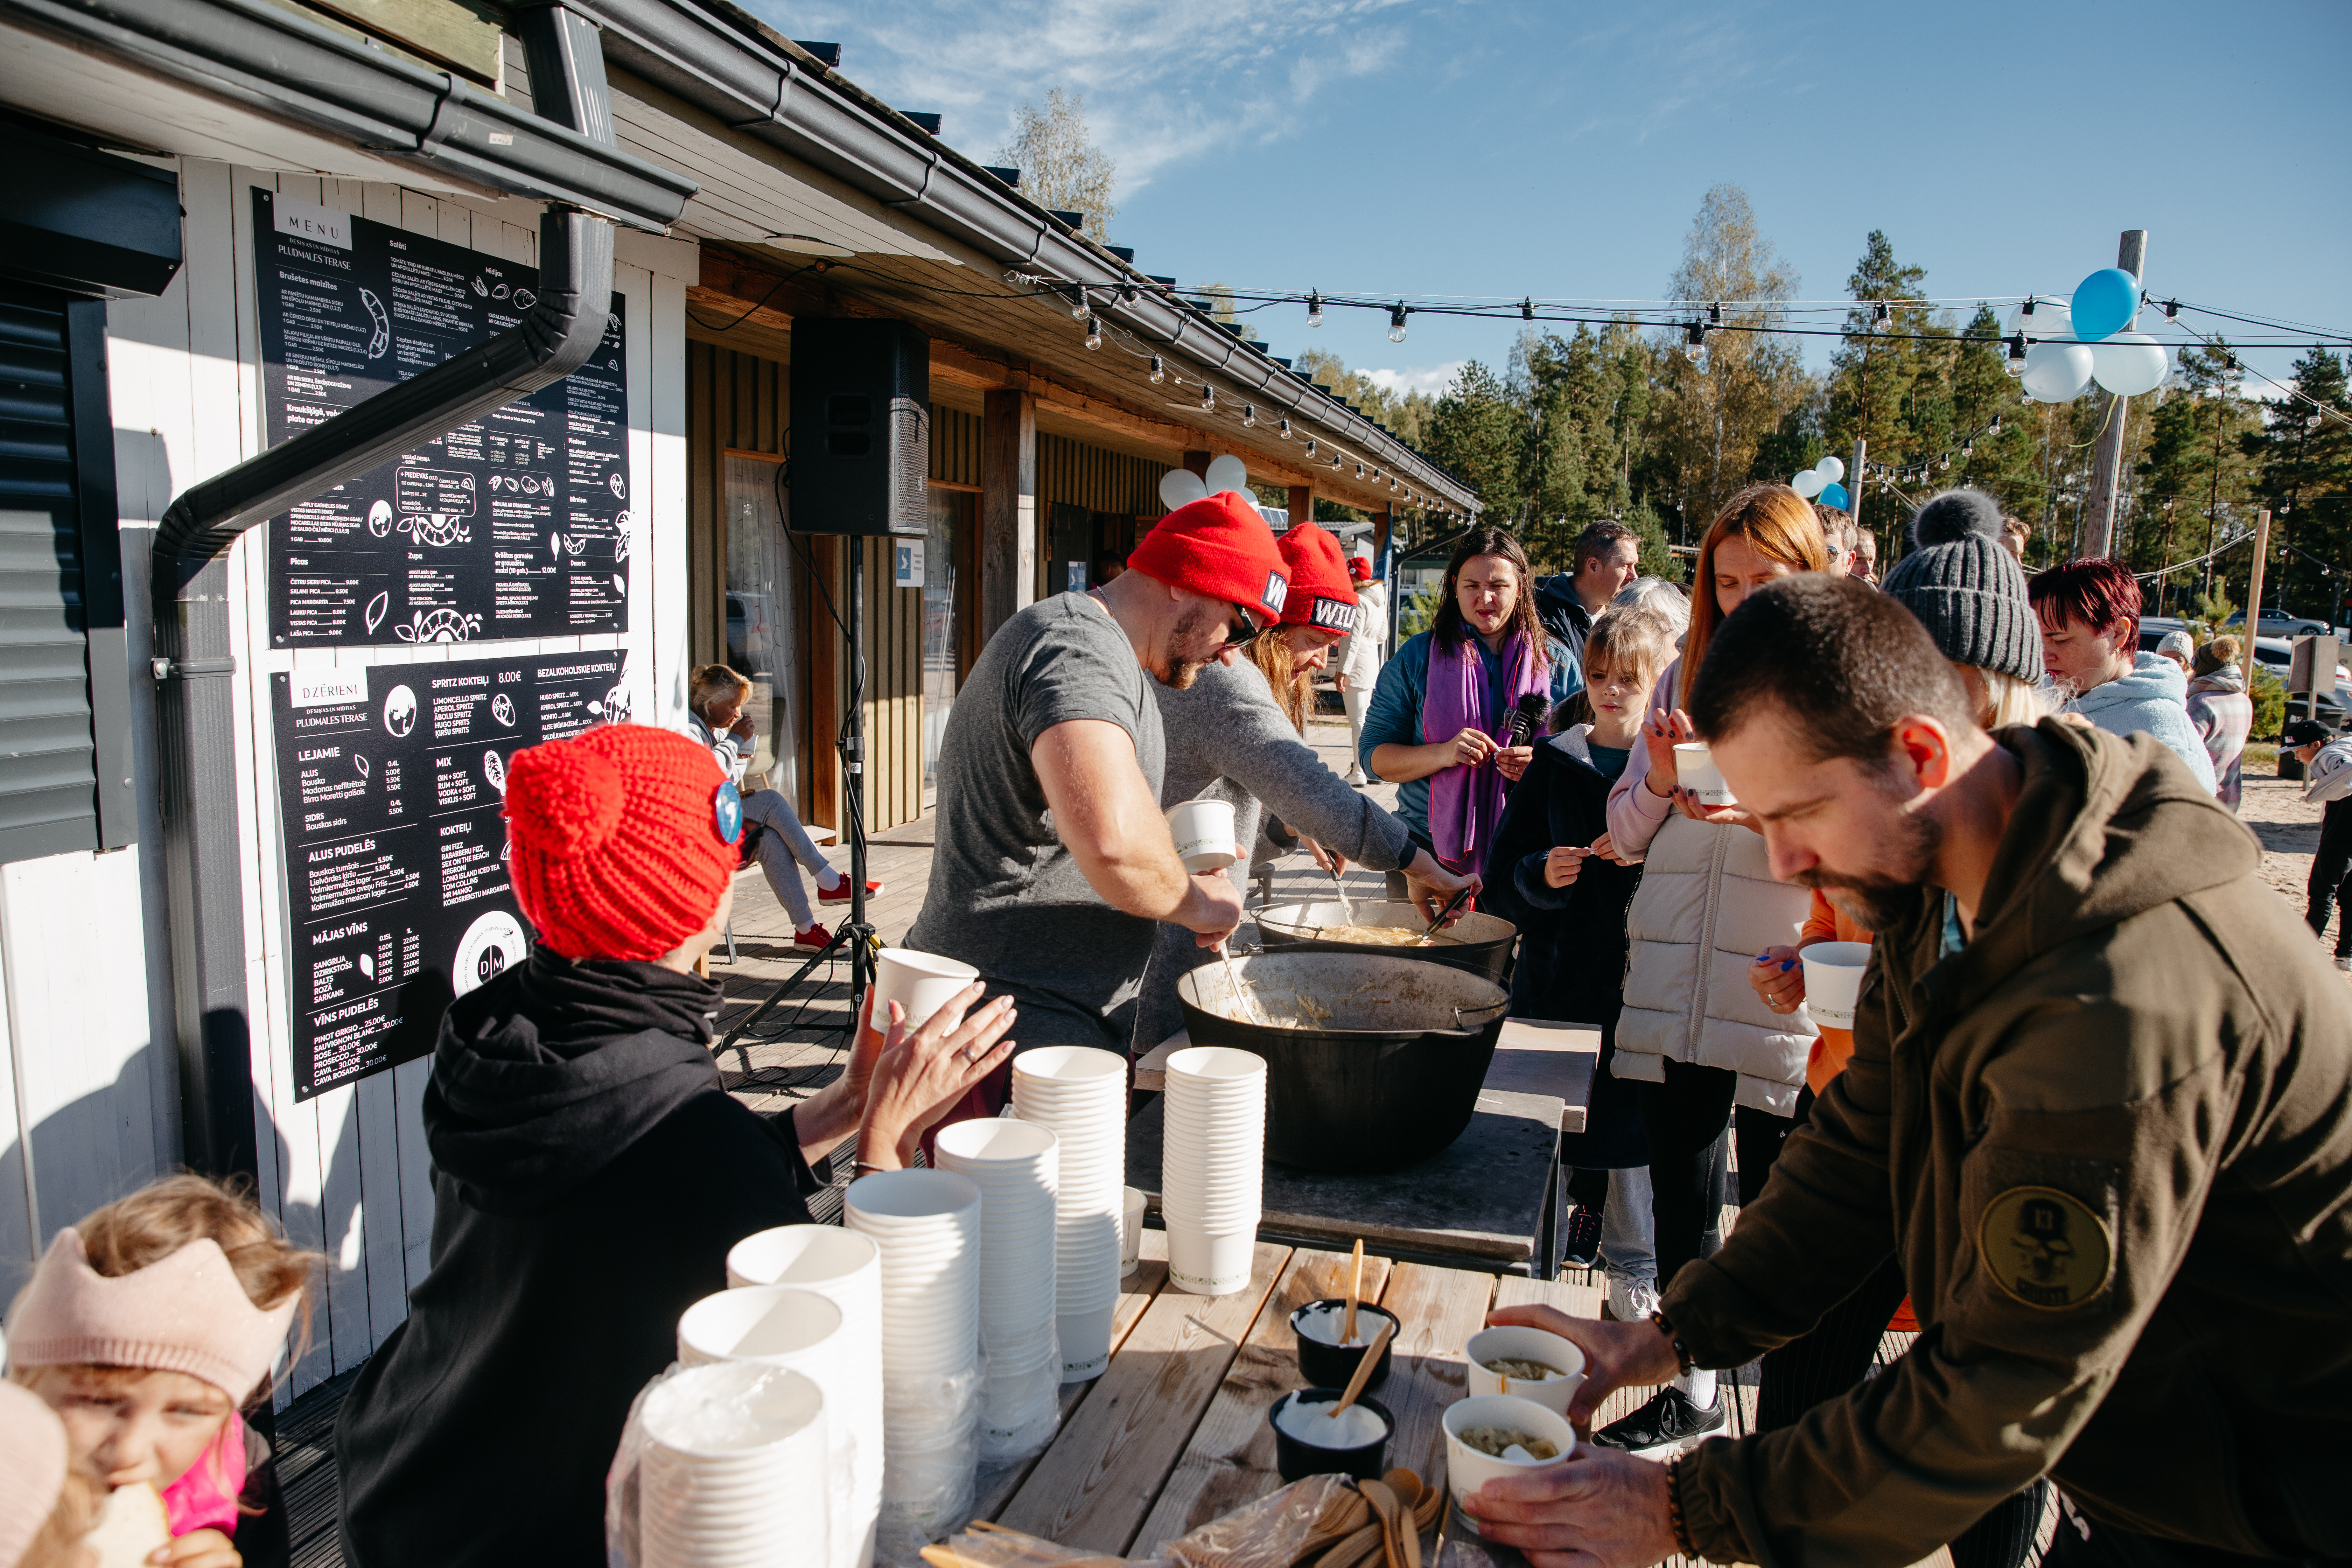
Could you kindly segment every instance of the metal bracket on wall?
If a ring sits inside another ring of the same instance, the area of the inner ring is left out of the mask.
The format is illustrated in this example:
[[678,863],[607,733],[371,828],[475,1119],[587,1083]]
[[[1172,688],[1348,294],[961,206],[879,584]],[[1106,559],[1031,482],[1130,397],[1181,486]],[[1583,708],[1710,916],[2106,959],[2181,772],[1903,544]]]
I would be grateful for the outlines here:
[[233,656],[176,659],[160,657],[151,659],[152,677],[158,682],[178,679],[229,677],[235,674],[237,665]]

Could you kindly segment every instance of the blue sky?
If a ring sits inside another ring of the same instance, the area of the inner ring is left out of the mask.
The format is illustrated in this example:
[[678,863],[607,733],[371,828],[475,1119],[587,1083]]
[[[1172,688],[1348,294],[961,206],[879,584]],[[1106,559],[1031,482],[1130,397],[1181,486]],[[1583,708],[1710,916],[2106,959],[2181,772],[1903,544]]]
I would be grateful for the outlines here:
[[[1839,297],[1870,228],[1882,228],[1939,299],[2069,291],[2084,273],[2113,263],[2119,229],[2150,230],[2147,286],[2155,295],[2352,332],[2352,5],[2338,0],[2242,5],[1627,5],[1426,0],[862,0],[856,5],[752,3],[788,36],[840,41],[845,75],[900,108],[942,111],[946,141],[986,162],[1005,138],[1015,106],[1056,86],[1086,95],[1089,122],[1121,170],[1113,240],[1134,246],[1145,270],[1246,288],[1598,300],[1658,299],[1703,193],[1717,181],[1740,184],[1810,300]],[[1311,333],[1298,306],[1255,316],[1275,353],[1323,346],[1359,368],[1434,388],[1461,360],[1504,361],[1517,325],[1415,316],[1404,344],[1388,342],[1386,319],[1337,312]],[[2256,369],[2284,374],[2296,349],[2248,352]]]

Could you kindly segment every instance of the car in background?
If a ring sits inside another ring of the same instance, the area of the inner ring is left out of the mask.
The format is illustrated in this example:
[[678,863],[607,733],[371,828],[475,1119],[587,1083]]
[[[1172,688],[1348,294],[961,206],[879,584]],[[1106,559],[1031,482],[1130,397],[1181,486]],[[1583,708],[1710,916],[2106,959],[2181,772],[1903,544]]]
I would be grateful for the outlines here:
[[[2316,716],[2332,728],[2343,728],[2352,714],[2352,669],[2341,663],[2336,667],[2335,690],[2318,693]],[[2293,641],[2283,637],[2258,636],[2255,640],[2255,658],[2259,663],[2284,682],[2288,676],[2293,656]],[[2167,634],[2188,629],[2185,622],[2175,617],[2142,616],[2139,626],[2138,644],[2140,650],[2152,653]],[[2304,716],[2301,698],[2294,700],[2291,717]]]
[[[2257,627],[2258,636],[2289,639],[2305,635],[2335,636],[2335,629],[2326,622],[2315,618],[2291,616],[2276,612],[2268,612],[2260,616]],[[2242,609],[2229,616],[2222,626],[2222,630],[2242,636],[2246,616]]]

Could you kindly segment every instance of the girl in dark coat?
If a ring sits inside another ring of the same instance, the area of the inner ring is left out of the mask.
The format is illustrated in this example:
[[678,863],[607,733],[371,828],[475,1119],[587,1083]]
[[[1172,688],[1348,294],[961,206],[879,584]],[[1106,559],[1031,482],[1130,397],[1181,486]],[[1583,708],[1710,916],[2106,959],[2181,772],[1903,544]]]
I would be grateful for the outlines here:
[[[1512,791],[1486,864],[1485,907],[1518,926],[1522,939],[1511,988],[1513,1016],[1599,1025],[1603,1039],[1584,1132],[1565,1139],[1562,1156],[1579,1207],[1570,1215],[1566,1245],[1569,1261],[1589,1264],[1598,1253],[1609,1265],[1612,1309],[1622,1317],[1654,1295],[1654,1266],[1648,1248],[1648,1194],[1638,1177],[1649,1160],[1633,1087],[1609,1071],[1627,960],[1626,913],[1641,872],[1609,855],[1606,797],[1638,738],[1643,699],[1673,653],[1674,627],[1654,611],[1610,609],[1587,636],[1585,691],[1576,700],[1591,721],[1571,724],[1536,748],[1530,768]],[[1601,1191],[1609,1192],[1607,1235],[1603,1234]]]

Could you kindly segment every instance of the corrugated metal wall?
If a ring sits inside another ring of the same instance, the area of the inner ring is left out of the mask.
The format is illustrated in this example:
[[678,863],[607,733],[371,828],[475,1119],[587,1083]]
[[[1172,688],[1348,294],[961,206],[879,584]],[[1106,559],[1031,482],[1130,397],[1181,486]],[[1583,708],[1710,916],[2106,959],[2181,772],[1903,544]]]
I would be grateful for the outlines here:
[[980,485],[981,460],[980,450],[982,420],[979,415],[933,405],[931,411],[931,455],[929,478],[934,481],[972,487]]

